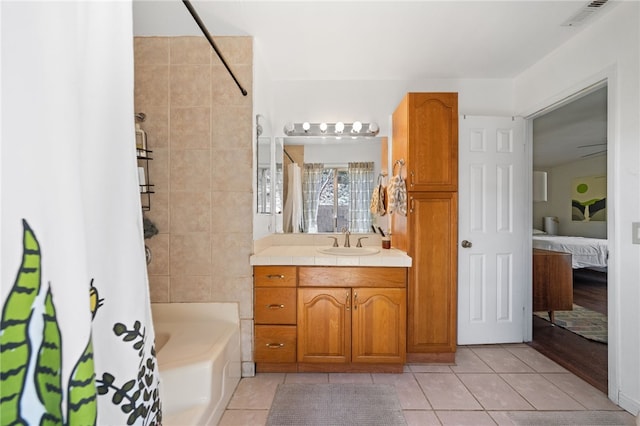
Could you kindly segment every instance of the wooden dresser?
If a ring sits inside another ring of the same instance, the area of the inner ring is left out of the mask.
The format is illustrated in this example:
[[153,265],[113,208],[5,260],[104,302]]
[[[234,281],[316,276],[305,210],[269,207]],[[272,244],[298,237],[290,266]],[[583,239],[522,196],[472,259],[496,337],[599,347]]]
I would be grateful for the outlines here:
[[573,304],[573,282],[572,257],[570,253],[558,252],[533,248],[533,311],[548,311],[551,322],[554,322],[554,311],[559,310],[572,310]]

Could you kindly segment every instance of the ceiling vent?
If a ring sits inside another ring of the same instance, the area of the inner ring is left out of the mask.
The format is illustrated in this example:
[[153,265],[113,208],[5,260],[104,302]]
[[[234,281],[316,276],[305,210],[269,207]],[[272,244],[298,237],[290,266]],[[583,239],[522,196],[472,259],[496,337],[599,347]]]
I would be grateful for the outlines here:
[[561,24],[561,26],[565,26],[570,27],[575,26],[579,26],[583,24],[590,19],[607,4],[609,0],[594,0],[584,5],[578,12]]

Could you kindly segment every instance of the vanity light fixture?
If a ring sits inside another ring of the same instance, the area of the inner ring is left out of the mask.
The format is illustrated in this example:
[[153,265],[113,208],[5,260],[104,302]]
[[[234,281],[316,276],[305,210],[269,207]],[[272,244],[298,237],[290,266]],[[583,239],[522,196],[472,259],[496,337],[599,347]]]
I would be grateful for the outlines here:
[[294,123],[290,122],[288,123],[286,123],[284,127],[284,131],[286,134],[290,132],[294,132],[295,131],[295,127]]
[[298,123],[287,123],[284,127],[284,132],[286,136],[315,136],[317,137],[332,136],[338,137],[347,134],[352,137],[361,136],[367,136],[372,137],[377,135],[379,131],[379,126],[375,123],[364,123],[357,121],[353,123],[338,122],[334,123],[312,123],[308,122]]

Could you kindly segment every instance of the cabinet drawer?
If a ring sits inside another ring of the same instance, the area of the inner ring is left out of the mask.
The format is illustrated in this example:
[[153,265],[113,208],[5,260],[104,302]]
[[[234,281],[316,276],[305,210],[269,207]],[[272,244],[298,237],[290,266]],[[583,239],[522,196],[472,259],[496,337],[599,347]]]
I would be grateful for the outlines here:
[[254,318],[256,324],[296,324],[296,288],[278,288],[280,287],[270,288],[263,287],[255,289]]
[[254,266],[254,283],[256,287],[295,287],[297,282],[296,270],[296,266]]
[[281,326],[255,325],[255,341],[254,362],[296,362],[296,326]]
[[310,266],[308,267],[299,267],[299,287],[306,287],[310,286],[315,287],[397,287],[402,288],[406,287],[407,273],[407,269],[398,267],[331,267]]

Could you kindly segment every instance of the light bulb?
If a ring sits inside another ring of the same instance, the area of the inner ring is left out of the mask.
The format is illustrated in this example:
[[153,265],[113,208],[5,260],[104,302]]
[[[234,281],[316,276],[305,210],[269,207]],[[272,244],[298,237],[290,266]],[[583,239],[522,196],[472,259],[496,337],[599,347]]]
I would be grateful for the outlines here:
[[284,129],[285,134],[289,134],[293,132],[295,129],[295,125],[291,122],[289,122],[285,124]]
[[373,122],[369,124],[369,132],[375,134],[377,134],[379,130],[378,124]]
[[305,132],[309,131],[310,127],[310,123],[306,122],[305,121],[302,125],[302,127]]
[[358,121],[357,121],[353,123],[352,128],[352,132],[357,133],[361,131],[362,127],[362,123]]
[[342,133],[344,129],[344,123],[342,122],[337,122],[335,125],[335,129],[336,133]]
[[324,133],[327,131],[327,124],[323,122],[324,123],[320,123],[319,127],[321,132]]

